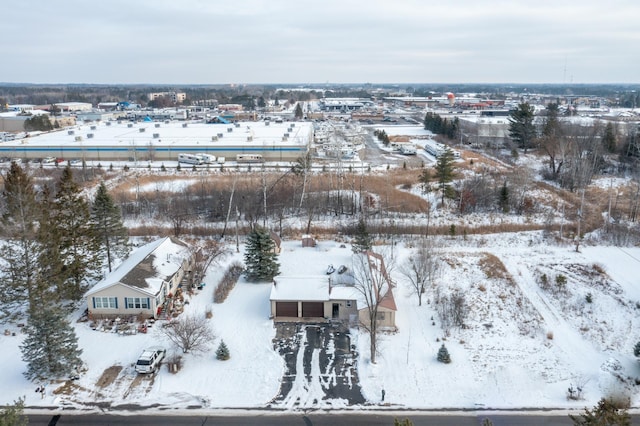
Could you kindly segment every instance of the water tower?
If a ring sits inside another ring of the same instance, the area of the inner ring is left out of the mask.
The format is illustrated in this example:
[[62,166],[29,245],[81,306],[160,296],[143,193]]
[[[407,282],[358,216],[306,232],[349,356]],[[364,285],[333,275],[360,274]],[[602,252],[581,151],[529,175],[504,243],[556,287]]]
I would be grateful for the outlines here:
[[448,92],[447,95],[448,102],[450,107],[454,107],[453,106],[455,102],[455,97],[454,93],[450,92]]

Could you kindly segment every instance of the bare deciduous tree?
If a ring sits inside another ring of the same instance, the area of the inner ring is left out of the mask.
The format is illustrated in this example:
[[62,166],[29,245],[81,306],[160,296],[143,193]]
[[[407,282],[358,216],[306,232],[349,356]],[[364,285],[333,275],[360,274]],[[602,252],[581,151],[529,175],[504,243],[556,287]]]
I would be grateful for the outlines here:
[[428,286],[432,284],[440,268],[440,261],[437,257],[431,241],[424,241],[415,254],[409,257],[405,263],[401,266],[400,271],[409,280],[412,290],[416,293],[420,307],[422,304],[422,296],[426,291]]
[[370,339],[370,356],[372,364],[376,362],[377,342],[377,337],[379,330],[379,321],[382,315],[380,308],[384,301],[392,297],[392,283],[389,277],[387,268],[385,264],[385,256],[369,251],[365,252],[359,253],[353,255],[354,288],[360,293],[365,302],[366,316],[366,320],[361,321],[361,326],[368,332]]
[[209,344],[213,341],[215,337],[204,314],[201,316],[182,316],[166,325],[161,331],[172,343],[184,353],[193,352],[202,352],[207,350]]

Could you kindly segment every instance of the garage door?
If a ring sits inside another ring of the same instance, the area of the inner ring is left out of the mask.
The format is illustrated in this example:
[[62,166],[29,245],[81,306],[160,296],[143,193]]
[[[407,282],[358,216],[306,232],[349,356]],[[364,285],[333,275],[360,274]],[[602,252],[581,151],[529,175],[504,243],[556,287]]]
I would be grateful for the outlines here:
[[324,306],[323,302],[302,302],[302,317],[324,317]]
[[276,302],[276,317],[298,317],[298,302]]

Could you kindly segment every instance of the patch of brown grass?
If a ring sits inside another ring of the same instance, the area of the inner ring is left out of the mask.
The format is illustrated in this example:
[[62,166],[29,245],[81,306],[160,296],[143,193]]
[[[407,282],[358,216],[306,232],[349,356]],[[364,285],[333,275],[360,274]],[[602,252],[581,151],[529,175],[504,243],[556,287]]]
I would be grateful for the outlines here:
[[114,365],[107,368],[102,374],[96,383],[96,386],[101,389],[103,389],[113,384],[123,368],[121,365]]
[[512,277],[509,273],[501,260],[496,256],[490,253],[483,252],[478,264],[481,269],[485,274],[487,278],[492,279],[503,279],[513,285],[515,283]]

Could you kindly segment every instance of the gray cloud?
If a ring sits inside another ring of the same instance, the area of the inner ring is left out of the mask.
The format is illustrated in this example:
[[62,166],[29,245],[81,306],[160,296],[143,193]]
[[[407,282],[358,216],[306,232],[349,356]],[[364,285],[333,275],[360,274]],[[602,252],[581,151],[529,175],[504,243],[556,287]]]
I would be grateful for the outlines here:
[[3,9],[3,25],[0,29],[0,51],[4,66],[0,80],[12,82],[147,83],[230,83],[379,82],[581,82],[638,82],[637,72],[640,55],[636,54],[640,35],[636,21],[640,13],[640,2],[623,0],[541,1],[459,0],[454,3],[411,0],[386,1],[354,0],[311,2],[296,0],[244,0],[233,2],[194,0],[106,0],[97,2],[32,0],[28,2],[14,1]]

